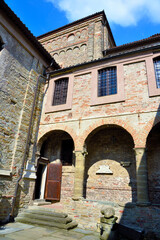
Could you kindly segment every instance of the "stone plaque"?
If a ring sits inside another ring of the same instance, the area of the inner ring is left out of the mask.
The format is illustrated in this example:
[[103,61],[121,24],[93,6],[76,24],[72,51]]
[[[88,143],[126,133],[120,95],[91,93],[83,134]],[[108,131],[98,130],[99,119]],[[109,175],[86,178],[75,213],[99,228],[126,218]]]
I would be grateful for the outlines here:
[[111,171],[109,166],[107,165],[101,165],[100,164],[99,169],[96,173],[97,174],[109,174],[110,175],[114,173]]

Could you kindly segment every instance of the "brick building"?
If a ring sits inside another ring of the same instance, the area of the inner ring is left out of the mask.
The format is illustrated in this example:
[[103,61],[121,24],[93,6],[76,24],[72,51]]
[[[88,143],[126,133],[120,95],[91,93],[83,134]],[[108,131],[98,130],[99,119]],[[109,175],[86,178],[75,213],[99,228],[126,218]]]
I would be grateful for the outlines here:
[[[37,154],[27,160],[32,164],[25,166],[31,169],[31,173],[35,176],[36,171],[33,166],[37,165],[37,180],[32,180],[32,184],[24,184],[28,192],[27,199],[21,197],[22,206],[29,203],[33,199],[45,199],[49,201],[61,201],[54,204],[55,208],[60,207],[76,219],[81,226],[95,229],[99,216],[100,210],[103,205],[114,206],[120,222],[127,223],[160,233],[160,164],[159,160],[160,152],[160,115],[159,111],[160,97],[160,35],[158,34],[142,40],[120,46],[116,46],[113,36],[104,12],[102,11],[67,25],[38,37],[39,41],[62,68],[57,70],[50,70],[50,81],[45,84],[43,104],[37,143]],[[25,171],[26,176],[31,176]],[[33,138],[33,144],[37,141]]]
[[[42,185],[38,187],[37,197],[55,200],[61,199],[60,203],[73,217],[78,218],[79,223],[83,226],[95,227],[99,217],[99,211],[103,204],[114,205],[120,221],[124,223],[130,222],[136,225],[157,231],[160,230],[159,219],[160,207],[160,166],[159,162],[160,148],[159,140],[160,136],[160,116],[159,112],[160,96],[160,80],[159,76],[160,62],[160,35],[155,35],[150,38],[120,46],[116,46],[104,12],[100,12],[38,37],[38,39],[63,68],[51,73],[51,78],[44,100],[41,119],[39,128],[38,145],[37,151],[41,157],[46,159],[46,163],[40,159],[39,168],[42,175],[37,182],[42,181]],[[62,175],[47,179],[53,170],[54,164],[58,166],[58,161],[62,162]],[[61,187],[57,179],[62,179]],[[88,224],[88,216],[90,219]]]

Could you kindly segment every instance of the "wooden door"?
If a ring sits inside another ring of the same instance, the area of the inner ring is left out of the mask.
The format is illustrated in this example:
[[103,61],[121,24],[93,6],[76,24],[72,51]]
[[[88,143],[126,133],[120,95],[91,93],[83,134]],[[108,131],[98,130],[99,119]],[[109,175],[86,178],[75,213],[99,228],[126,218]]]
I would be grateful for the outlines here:
[[45,199],[48,200],[55,200],[59,201],[60,199],[61,186],[62,170],[62,164],[60,163],[51,163],[47,165],[47,175],[46,182],[45,195]]

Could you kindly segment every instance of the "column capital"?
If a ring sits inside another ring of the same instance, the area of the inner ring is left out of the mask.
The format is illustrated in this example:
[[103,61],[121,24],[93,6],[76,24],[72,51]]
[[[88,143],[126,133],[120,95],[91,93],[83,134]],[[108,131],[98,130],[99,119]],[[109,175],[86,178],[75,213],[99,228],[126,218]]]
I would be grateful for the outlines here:
[[88,152],[84,150],[75,150],[72,152],[76,155],[78,155],[82,154],[84,156],[88,155]]
[[134,150],[136,154],[144,154],[146,152],[146,148],[144,147],[136,147],[132,149]]

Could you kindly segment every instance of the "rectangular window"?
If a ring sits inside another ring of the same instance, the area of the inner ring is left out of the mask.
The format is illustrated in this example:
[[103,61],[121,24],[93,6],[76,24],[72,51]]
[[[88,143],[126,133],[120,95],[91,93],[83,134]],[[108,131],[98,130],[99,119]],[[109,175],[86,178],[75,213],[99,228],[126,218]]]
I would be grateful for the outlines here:
[[54,93],[53,100],[53,104],[52,104],[53,106],[57,105],[66,104],[67,97],[68,87],[68,78],[61,78],[63,79],[59,79],[55,81]]
[[154,59],[154,66],[155,70],[156,84],[157,88],[160,88],[160,58],[156,59]]
[[109,68],[102,69],[98,71],[98,97],[110,95],[115,94],[117,94],[117,78],[116,67],[107,67]]

